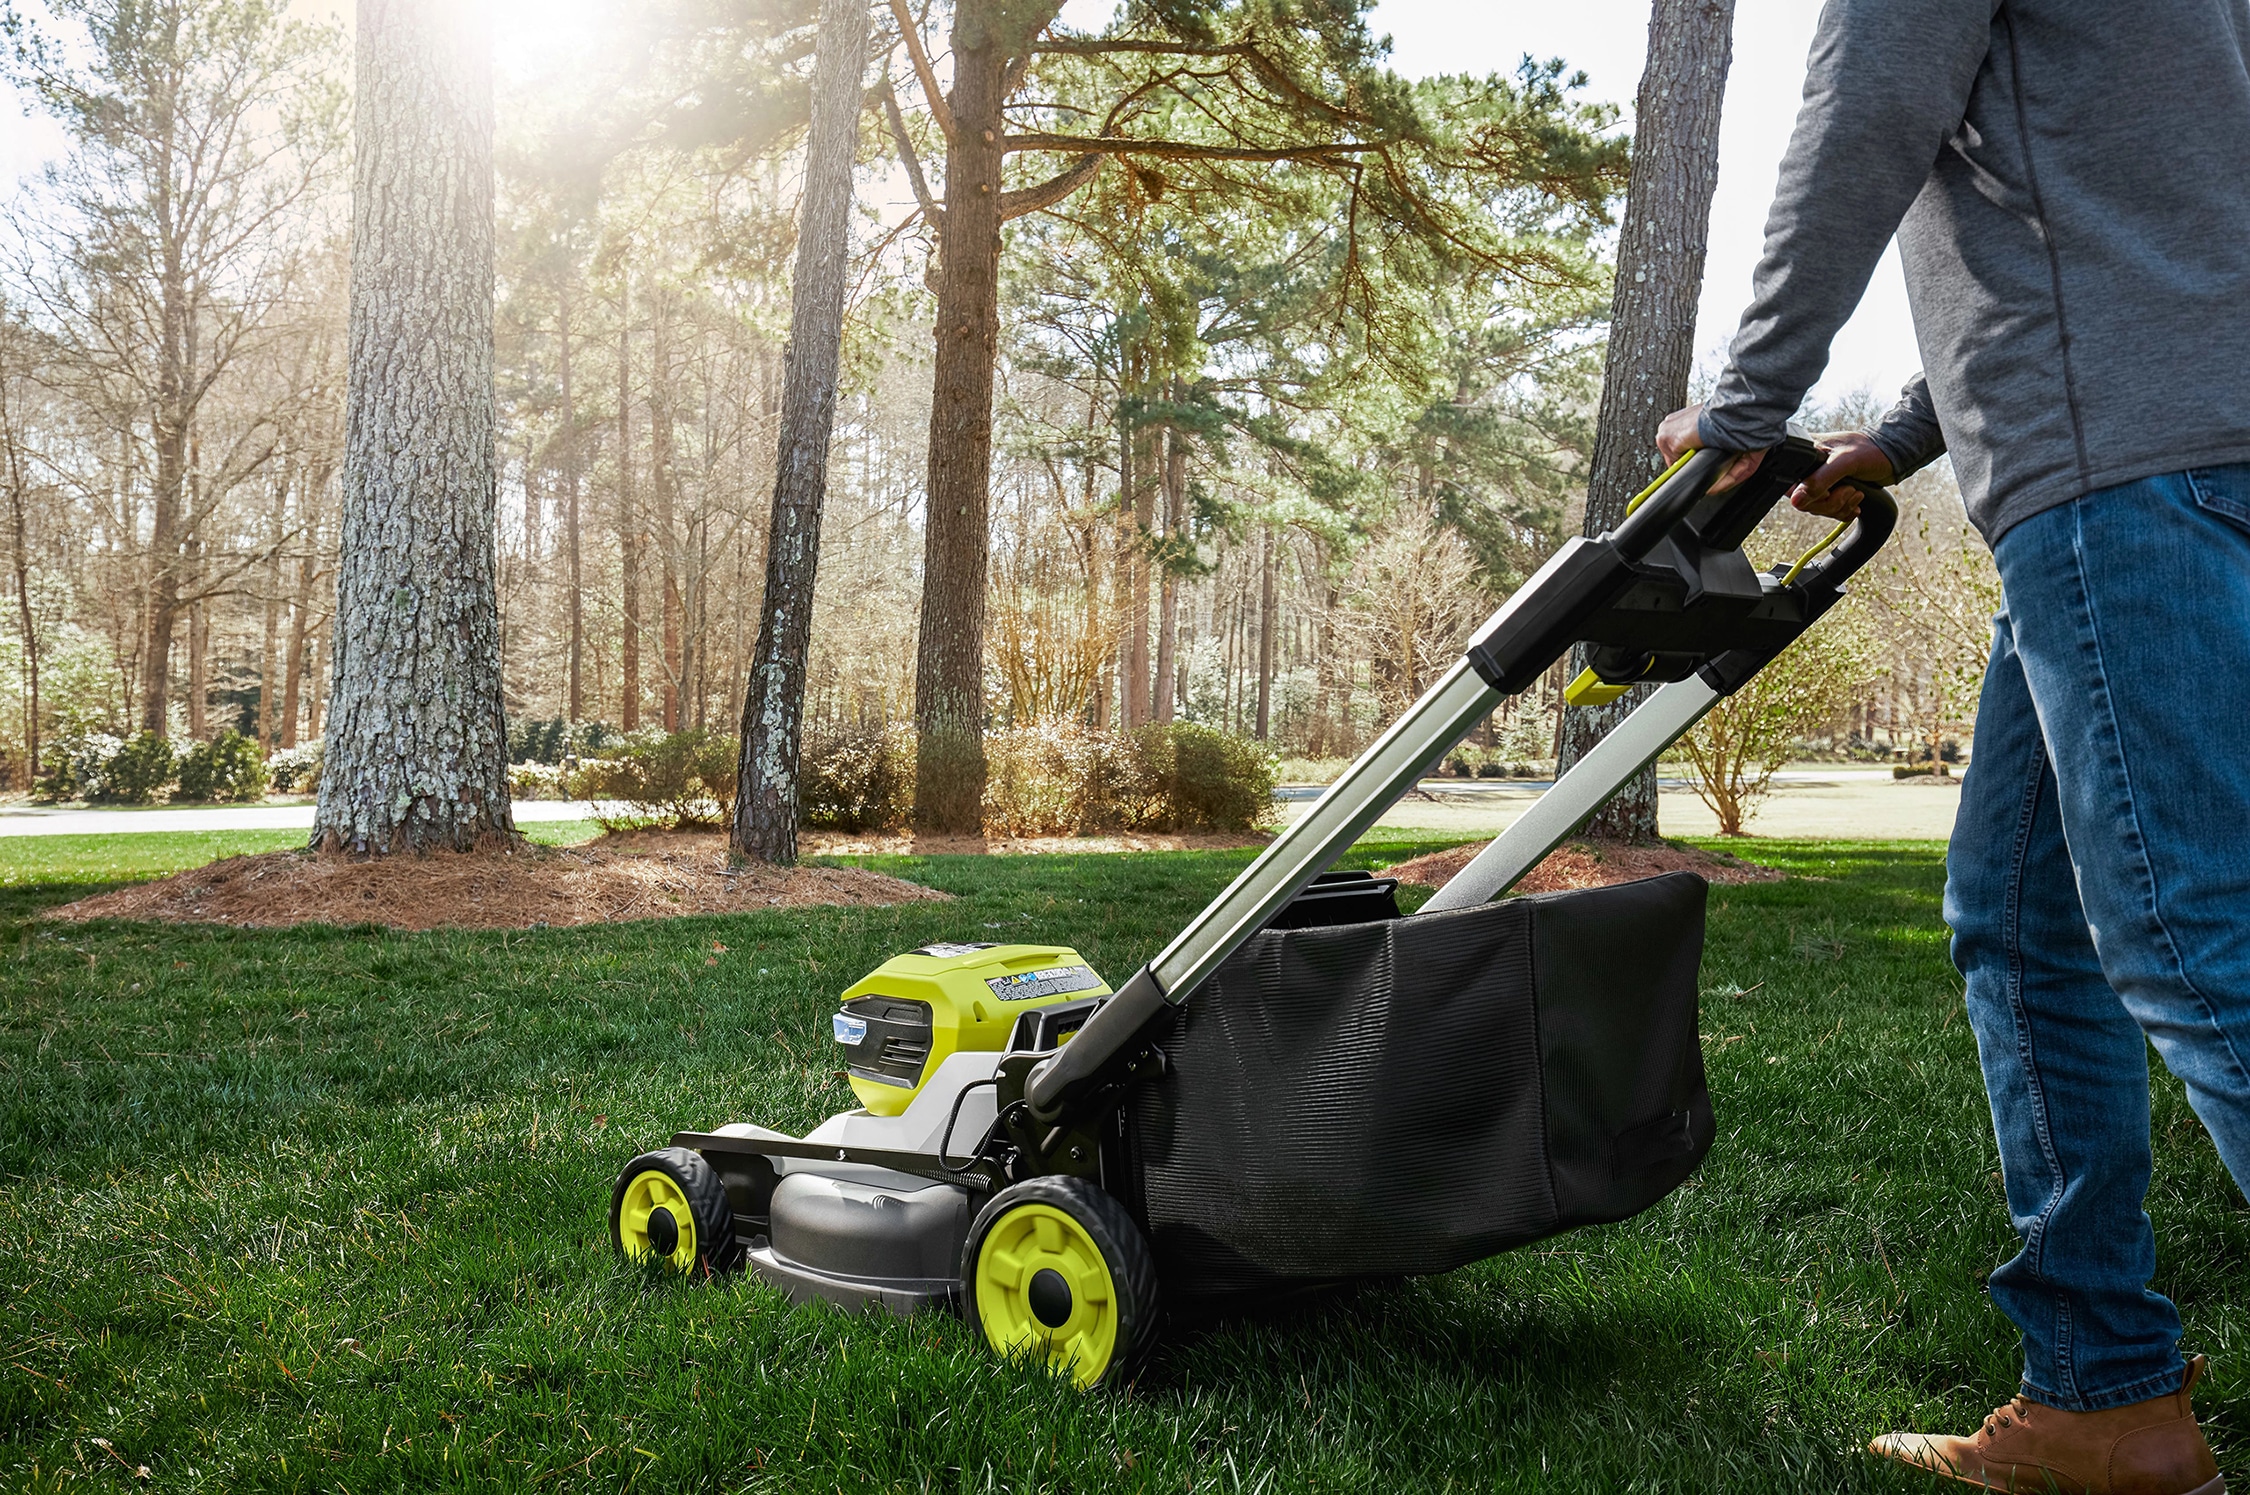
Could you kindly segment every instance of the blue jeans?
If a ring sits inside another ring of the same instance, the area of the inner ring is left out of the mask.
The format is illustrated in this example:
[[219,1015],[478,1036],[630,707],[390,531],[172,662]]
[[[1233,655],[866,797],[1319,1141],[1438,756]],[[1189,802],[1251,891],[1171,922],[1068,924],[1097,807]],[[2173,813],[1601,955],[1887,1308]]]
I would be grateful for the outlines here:
[[2177,1310],[2149,1287],[2156,1256],[2144,1199],[2152,1171],[2147,1044],[2179,1078],[2239,1187],[2250,1175],[2250,465],[2170,474],[2092,493],[2016,525],[1995,547],[2004,596],[1949,858],[1945,909],[1984,1072],[2020,1254],[1991,1274],[1990,1295],[2023,1333],[2025,1395],[2074,1412],[2124,1405],[2176,1389],[2183,1369]]

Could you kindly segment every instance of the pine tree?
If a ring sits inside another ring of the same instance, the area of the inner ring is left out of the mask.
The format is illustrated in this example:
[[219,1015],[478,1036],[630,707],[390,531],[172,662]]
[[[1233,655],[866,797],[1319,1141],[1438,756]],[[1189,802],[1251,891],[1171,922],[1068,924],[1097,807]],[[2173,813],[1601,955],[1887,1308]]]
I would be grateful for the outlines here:
[[431,0],[359,0],[353,238],[341,553],[330,714],[313,844],[361,853],[475,845],[512,836],[495,583],[494,221],[490,41],[478,8]]

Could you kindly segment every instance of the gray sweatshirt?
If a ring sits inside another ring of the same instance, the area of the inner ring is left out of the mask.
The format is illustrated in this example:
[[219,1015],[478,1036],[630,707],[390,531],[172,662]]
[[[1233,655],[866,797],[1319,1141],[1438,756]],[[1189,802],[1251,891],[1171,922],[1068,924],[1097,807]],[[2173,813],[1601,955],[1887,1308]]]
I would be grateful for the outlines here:
[[1898,236],[1924,370],[1872,434],[1903,476],[1950,448],[1970,516],[1990,542],[2024,518],[2093,490],[2160,473],[2250,460],[2250,6],[2228,0],[1827,0],[1813,43],[1801,110],[1783,162],[1753,296],[1700,427],[1705,445],[1744,451],[1773,445],[1826,364],[1831,339],[1856,306],[1888,239]]

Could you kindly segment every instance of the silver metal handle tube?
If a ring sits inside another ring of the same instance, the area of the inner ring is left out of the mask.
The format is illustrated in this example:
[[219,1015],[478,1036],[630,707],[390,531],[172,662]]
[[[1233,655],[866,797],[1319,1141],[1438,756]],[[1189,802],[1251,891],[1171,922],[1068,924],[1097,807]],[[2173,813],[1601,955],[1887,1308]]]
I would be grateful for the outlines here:
[[1150,969],[1170,1001],[1180,1001],[1366,831],[1381,814],[1412,788],[1431,763],[1458,743],[1501,698],[1465,661],[1459,661],[1360,756],[1296,823],[1289,827],[1152,961]]
[[1720,698],[1720,693],[1696,675],[1662,687],[1621,722],[1500,835],[1422,905],[1422,912],[1436,912],[1482,904],[1504,892],[1571,834],[1627,781],[1694,726]]

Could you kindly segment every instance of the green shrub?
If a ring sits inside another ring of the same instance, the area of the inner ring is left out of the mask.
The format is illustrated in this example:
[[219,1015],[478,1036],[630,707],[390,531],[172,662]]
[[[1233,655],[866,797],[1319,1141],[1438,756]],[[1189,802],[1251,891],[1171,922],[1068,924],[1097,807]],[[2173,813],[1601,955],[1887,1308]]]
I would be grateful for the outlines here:
[[176,802],[250,802],[262,799],[267,785],[267,772],[258,743],[231,728],[210,741],[194,745],[178,762],[178,783],[172,797]]
[[47,748],[45,764],[35,787],[36,797],[53,802],[89,797],[102,783],[109,764],[123,746],[122,739],[103,733],[86,733],[52,740]]
[[645,729],[623,737],[611,756],[584,763],[569,784],[574,796],[606,802],[592,818],[609,830],[653,825],[674,828],[721,827],[730,821],[736,788],[737,744],[733,738],[701,729],[666,734],[658,729]]
[[808,733],[800,752],[800,825],[807,828],[857,832],[888,831],[903,827],[911,815],[916,755],[911,733],[900,727],[876,727]]
[[270,787],[274,792],[286,794],[317,794],[323,763],[323,748],[321,740],[316,739],[311,742],[280,750],[265,762]]
[[558,765],[536,761],[511,763],[508,774],[511,797],[514,801],[560,800],[569,798],[566,787],[566,771]]
[[1272,815],[1276,760],[1257,742],[1198,724],[1174,723],[1142,729],[1137,735],[1146,768],[1163,804],[1163,824],[1144,828],[1188,832],[1246,833],[1262,826]]
[[89,801],[105,803],[150,804],[173,779],[178,765],[170,743],[152,732],[145,732],[123,743],[96,775],[90,775],[81,790]]
[[986,734],[987,777],[982,812],[984,833],[1004,837],[1080,835],[1153,828],[1164,819],[1164,808],[1139,739],[1071,723],[1015,726]]

